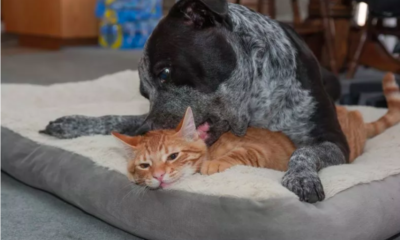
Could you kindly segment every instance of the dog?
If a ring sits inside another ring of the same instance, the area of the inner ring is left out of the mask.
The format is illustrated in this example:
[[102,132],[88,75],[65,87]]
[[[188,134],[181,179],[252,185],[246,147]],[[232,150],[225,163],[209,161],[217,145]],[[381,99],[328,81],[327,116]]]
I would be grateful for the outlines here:
[[282,184],[298,196],[300,200],[312,203],[323,200],[325,196],[322,184],[318,176],[318,171],[323,168],[348,162],[349,148],[344,135],[338,123],[333,101],[324,88],[322,76],[332,78],[326,71],[322,70],[314,55],[292,28],[253,11],[243,6],[229,3],[225,0],[179,0],[159,23],[147,41],[139,67],[140,93],[150,101],[150,113],[139,116],[105,116],[101,117],[69,116],[60,118],[52,122],[41,132],[60,138],[73,138],[85,135],[98,134],[110,134],[112,130],[131,135],[141,134],[153,129],[176,127],[188,106],[192,108],[197,126],[207,123],[210,127],[207,140],[209,145],[216,141],[221,134],[231,130],[235,135],[243,136],[249,126],[284,132],[299,147],[290,158],[288,169],[282,180]]

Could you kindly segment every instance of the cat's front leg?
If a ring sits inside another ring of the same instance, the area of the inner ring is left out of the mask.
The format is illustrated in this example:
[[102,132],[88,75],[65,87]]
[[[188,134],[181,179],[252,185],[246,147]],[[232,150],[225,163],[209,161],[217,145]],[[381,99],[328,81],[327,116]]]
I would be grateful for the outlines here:
[[137,129],[144,121],[148,114],[133,116],[124,116],[110,115],[98,117],[93,117],[78,115],[68,116],[62,117],[50,122],[44,129],[39,132],[45,134],[58,138],[63,139],[69,139],[83,136],[94,135],[104,135],[111,134],[112,131],[116,131],[128,135],[133,135]]
[[[222,172],[231,167],[234,166],[234,165],[226,161],[220,160],[215,160],[211,161],[206,161],[202,164],[200,172],[204,175],[209,175],[214,174],[220,172]],[[237,165],[236,163],[235,165]]]
[[209,175],[224,171],[227,169],[237,165],[243,165],[252,166],[255,164],[250,160],[249,153],[248,155],[249,150],[244,148],[240,147],[221,157],[211,160],[203,162],[202,166],[201,167],[201,174],[205,175]]

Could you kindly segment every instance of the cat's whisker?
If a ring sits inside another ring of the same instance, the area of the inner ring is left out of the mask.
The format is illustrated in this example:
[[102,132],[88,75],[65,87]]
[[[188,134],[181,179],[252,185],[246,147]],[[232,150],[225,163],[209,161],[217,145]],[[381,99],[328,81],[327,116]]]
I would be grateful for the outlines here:
[[143,188],[139,191],[138,192],[139,197],[143,197],[148,189],[148,187],[147,186],[143,186],[145,187],[141,187]]
[[134,185],[133,181],[132,183],[125,186],[125,187],[127,186],[131,188],[130,191],[127,192],[122,198],[120,202],[121,203],[122,203],[124,199],[133,193],[137,195],[143,194],[141,193],[147,190],[146,189],[149,187],[145,186],[140,186]]
[[129,183],[124,185],[120,188],[119,187],[118,191],[122,191],[126,188],[132,188],[134,183],[130,182]]
[[131,193],[135,190],[133,188],[130,190],[123,196],[118,204],[118,206],[121,205],[121,204],[125,199],[129,194],[130,196],[130,192]]

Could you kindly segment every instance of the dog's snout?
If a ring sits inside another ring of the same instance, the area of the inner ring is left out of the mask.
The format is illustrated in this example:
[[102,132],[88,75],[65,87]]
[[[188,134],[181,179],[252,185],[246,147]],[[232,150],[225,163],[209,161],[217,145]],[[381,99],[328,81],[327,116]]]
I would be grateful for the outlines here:
[[146,122],[144,122],[136,131],[134,135],[136,136],[139,135],[143,135],[150,131],[151,129],[152,131],[152,127],[150,123]]
[[212,124],[219,122],[219,118],[216,116],[212,115],[208,118],[208,122]]

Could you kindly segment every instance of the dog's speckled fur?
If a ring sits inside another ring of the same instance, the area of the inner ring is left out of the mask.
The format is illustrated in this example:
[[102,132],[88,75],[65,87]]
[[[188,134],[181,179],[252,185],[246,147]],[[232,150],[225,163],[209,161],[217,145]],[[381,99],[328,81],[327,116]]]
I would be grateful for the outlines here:
[[[44,133],[62,138],[69,138],[92,134],[107,134],[114,130],[129,134],[144,132],[150,129],[175,127],[187,107],[191,106],[195,115],[196,125],[208,121],[212,123],[208,144],[213,143],[221,134],[229,129],[237,135],[243,135],[249,125],[283,132],[288,135],[299,148],[291,157],[288,170],[283,179],[283,185],[299,196],[300,200],[313,202],[324,199],[324,191],[317,172],[323,167],[345,163],[348,157],[348,146],[336,118],[334,107],[323,87],[320,67],[314,56],[291,28],[252,11],[240,5],[227,4],[225,0],[180,0],[172,9],[167,17],[163,19],[155,30],[147,43],[139,69],[141,84],[140,88],[142,95],[150,100],[151,108],[148,116],[126,117],[109,116],[100,118],[77,116],[64,117],[49,124]],[[171,68],[173,73],[171,82],[161,83],[157,77],[158,72],[165,67]]]
[[61,139],[68,139],[75,138],[83,136],[100,134],[98,135],[107,135],[111,133],[110,129],[117,131],[134,134],[131,130],[133,125],[137,126],[141,124],[147,116],[147,114],[143,115],[135,116],[115,116],[111,115],[99,117],[92,117],[77,115],[62,117],[50,122],[46,127],[45,130],[40,131],[40,133],[48,134]]

